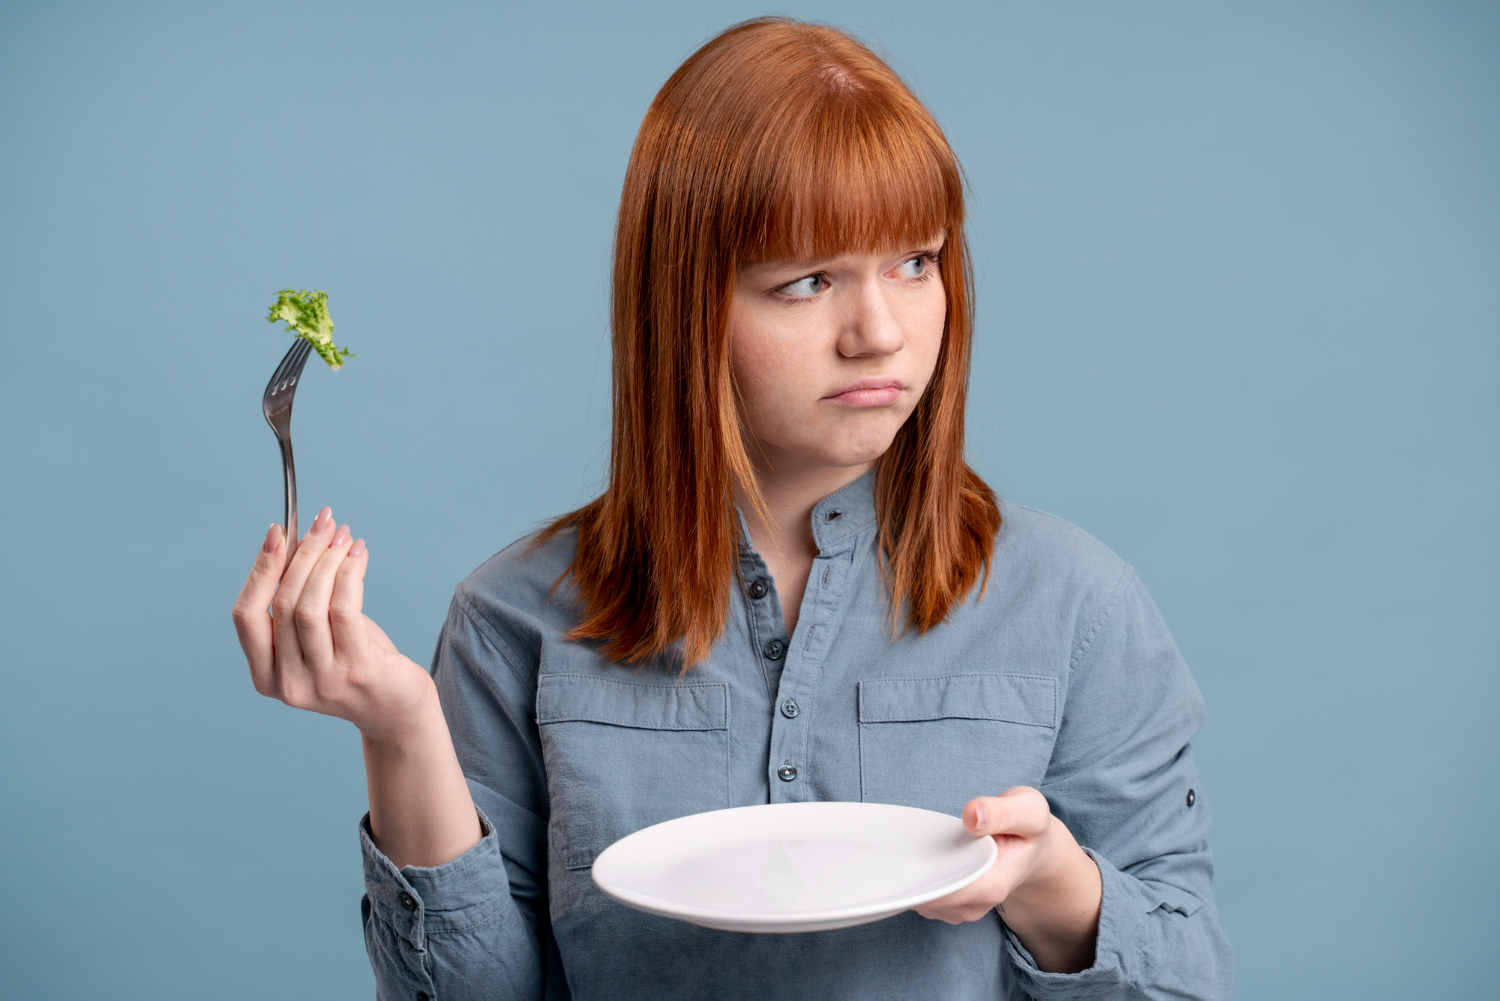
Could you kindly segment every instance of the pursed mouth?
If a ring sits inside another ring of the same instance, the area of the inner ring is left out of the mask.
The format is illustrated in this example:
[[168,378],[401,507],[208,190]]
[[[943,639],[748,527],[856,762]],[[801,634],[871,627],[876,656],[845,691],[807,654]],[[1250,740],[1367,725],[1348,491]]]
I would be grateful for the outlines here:
[[868,378],[857,380],[838,389],[823,399],[834,399],[854,393],[883,390],[894,390],[898,393],[905,389],[905,385],[899,379],[883,378]]

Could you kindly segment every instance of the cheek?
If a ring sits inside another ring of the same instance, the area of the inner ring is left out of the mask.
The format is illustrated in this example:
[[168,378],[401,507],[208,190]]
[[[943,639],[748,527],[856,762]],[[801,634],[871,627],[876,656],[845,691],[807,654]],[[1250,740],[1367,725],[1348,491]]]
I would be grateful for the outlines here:
[[915,327],[916,352],[925,360],[929,373],[935,364],[943,338],[943,333],[946,322],[946,298],[939,294],[924,309]]
[[752,418],[771,419],[804,394],[814,368],[808,352],[807,338],[778,337],[763,331],[731,333],[730,344],[731,364],[743,398]]

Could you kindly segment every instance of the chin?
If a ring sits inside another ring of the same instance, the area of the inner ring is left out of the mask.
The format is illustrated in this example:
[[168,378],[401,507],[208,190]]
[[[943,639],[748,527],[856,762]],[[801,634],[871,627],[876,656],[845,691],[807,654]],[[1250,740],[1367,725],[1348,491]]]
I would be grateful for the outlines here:
[[858,465],[876,460],[887,451],[894,440],[894,433],[886,434],[860,434],[841,439],[821,441],[812,446],[811,451],[818,455],[819,460],[826,465],[842,467]]

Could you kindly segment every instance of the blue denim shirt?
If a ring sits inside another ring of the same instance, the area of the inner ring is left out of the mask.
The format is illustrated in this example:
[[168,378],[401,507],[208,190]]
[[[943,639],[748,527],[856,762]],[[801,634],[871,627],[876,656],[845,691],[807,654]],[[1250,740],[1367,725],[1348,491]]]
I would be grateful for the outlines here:
[[[560,638],[576,623],[569,580],[545,598],[577,544],[570,531],[523,558],[527,537],[491,558],[458,587],[438,644],[432,674],[481,821],[482,841],[442,866],[397,868],[372,844],[366,813],[359,826],[367,891],[361,903],[366,941],[381,1000],[402,1001],[478,999],[819,999],[1228,998],[1233,960],[1213,903],[1208,804],[1188,743],[1204,722],[1204,704],[1170,633],[1133,569],[1091,536],[1059,518],[1003,501],[989,584],[927,633],[892,638],[878,569],[872,471],[817,503],[811,515],[817,554],[792,637],[787,636],[772,579],[744,533],[728,626],[709,659],[680,681],[673,672],[610,665],[588,646]],[[1103,890],[1095,963],[1074,975],[1041,972],[997,912],[961,926],[904,914],[850,929],[784,936],[721,932],[625,908],[594,887],[589,868],[600,851],[625,834],[685,814],[759,803],[817,800],[897,803],[958,815],[967,800],[1017,785],[1036,786],[1100,867]]]

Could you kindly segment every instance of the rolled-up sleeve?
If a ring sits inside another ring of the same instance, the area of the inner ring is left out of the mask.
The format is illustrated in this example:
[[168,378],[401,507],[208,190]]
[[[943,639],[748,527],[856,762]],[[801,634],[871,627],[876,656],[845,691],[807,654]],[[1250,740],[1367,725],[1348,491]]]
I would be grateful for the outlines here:
[[1206,836],[1211,817],[1189,744],[1204,722],[1203,700],[1163,619],[1132,568],[1127,567],[1083,625],[1074,650],[1058,738],[1042,789],[1053,810],[1099,865],[1103,890],[1095,959],[1091,968],[1067,975],[1040,971],[1020,941],[1007,930],[1010,959],[1029,994],[1037,998],[1226,999],[1231,993],[1232,951],[1220,928],[1212,895],[1213,863]]
[[460,589],[454,600],[434,657],[433,674],[456,751],[479,815],[482,839],[460,857],[436,867],[407,866],[398,870],[373,842],[367,813],[358,826],[366,888],[361,904],[367,950],[381,1001],[464,1001],[482,998],[540,999],[547,995],[547,979],[561,980],[549,938],[545,876],[546,791],[533,714],[534,689],[503,655],[494,629],[478,624]]

